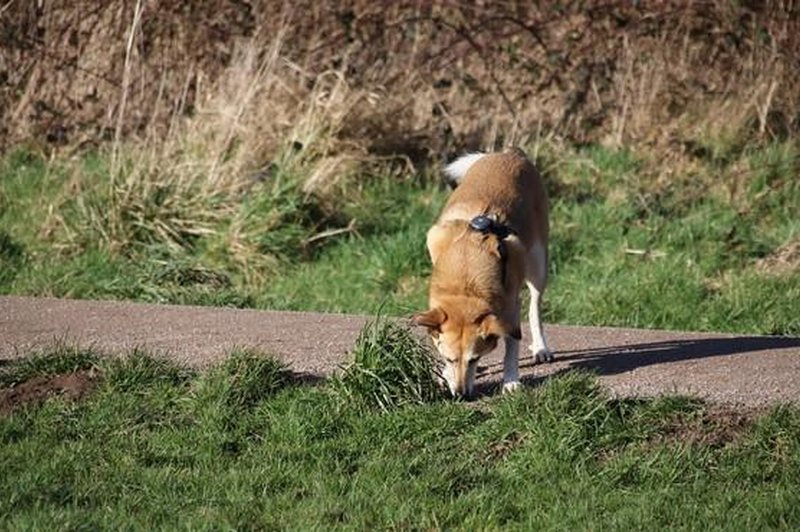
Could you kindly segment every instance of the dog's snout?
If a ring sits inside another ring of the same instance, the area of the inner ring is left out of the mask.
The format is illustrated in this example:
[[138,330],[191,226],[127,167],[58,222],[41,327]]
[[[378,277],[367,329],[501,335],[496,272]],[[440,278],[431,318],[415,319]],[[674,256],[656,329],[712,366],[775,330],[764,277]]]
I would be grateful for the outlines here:
[[469,363],[467,358],[459,355],[453,357],[452,350],[448,356],[442,356],[442,363],[441,376],[443,381],[445,381],[452,397],[459,399],[470,399],[473,393],[475,376],[474,371],[474,365]]

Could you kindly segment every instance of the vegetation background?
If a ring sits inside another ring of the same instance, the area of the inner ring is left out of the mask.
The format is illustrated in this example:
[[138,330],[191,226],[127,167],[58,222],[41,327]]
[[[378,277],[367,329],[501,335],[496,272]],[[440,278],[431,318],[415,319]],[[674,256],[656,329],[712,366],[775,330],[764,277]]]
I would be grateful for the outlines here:
[[521,146],[535,158],[545,177],[553,207],[552,280],[544,318],[559,322],[798,334],[800,195],[797,132],[800,121],[800,7],[786,2],[403,2],[209,1],[188,3],[171,0],[10,2],[0,11],[0,145],[4,151],[0,182],[0,292],[332,311],[409,313],[424,306],[427,263],[422,238],[445,197],[438,164],[466,151]]

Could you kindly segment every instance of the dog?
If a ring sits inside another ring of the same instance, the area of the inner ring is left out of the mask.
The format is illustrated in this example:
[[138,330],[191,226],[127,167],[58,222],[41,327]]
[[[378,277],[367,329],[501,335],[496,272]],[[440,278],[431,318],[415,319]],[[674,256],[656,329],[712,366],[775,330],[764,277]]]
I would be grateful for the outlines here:
[[553,356],[545,341],[540,318],[540,300],[547,284],[549,223],[548,202],[542,180],[534,165],[520,149],[514,149],[500,153],[472,153],[460,157],[445,168],[445,173],[456,185],[437,221],[427,233],[427,247],[432,264],[429,291],[429,309],[412,317],[412,323],[426,327],[443,362],[442,375],[454,397],[472,396],[479,358],[495,349],[501,336],[505,341],[503,393],[515,391],[520,387],[518,354],[521,337],[521,307],[520,292],[524,282],[531,294],[529,316],[532,341],[530,348],[537,363],[553,361]]

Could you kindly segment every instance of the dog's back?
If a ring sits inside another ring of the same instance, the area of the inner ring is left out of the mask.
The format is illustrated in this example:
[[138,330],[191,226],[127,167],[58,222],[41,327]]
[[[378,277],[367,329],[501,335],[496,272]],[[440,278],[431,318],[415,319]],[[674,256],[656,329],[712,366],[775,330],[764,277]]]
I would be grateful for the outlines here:
[[535,243],[546,245],[549,233],[547,200],[541,179],[535,167],[519,149],[501,153],[483,154],[471,154],[458,159],[445,170],[458,185],[451,195],[439,219],[439,223],[455,220],[468,220],[479,215],[490,215],[514,229],[525,246],[529,248]]

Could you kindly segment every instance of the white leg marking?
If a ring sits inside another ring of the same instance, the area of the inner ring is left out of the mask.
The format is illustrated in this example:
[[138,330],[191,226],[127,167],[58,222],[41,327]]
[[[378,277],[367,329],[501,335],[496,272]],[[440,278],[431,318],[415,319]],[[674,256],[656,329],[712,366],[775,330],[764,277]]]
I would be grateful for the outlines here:
[[513,338],[505,337],[505,344],[504,368],[503,385],[503,393],[507,393],[515,391],[521,387],[519,376],[519,363],[518,359],[519,347],[519,341]]
[[532,335],[532,343],[530,347],[536,363],[545,362],[550,362],[554,359],[552,354],[547,346],[542,327],[539,313],[541,293],[532,283],[528,283],[528,287],[531,295],[529,314],[530,327]]

